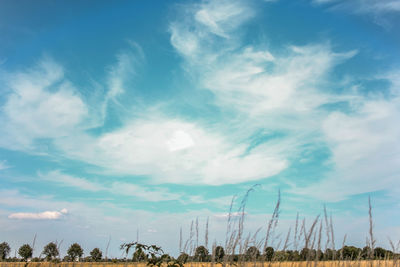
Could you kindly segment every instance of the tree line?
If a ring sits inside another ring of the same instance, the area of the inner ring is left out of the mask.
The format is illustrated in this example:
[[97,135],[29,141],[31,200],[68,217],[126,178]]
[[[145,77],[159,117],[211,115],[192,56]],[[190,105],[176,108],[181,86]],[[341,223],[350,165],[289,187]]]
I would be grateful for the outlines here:
[[[275,250],[271,247],[267,247],[261,252],[256,246],[252,246],[247,249],[244,254],[234,254],[226,255],[223,246],[214,246],[211,252],[204,246],[198,246],[191,255],[183,252],[176,258],[164,253],[160,247],[153,245],[144,245],[136,242],[132,243],[122,244],[120,249],[125,251],[125,258],[104,259],[102,251],[98,248],[94,248],[87,257],[83,257],[84,251],[78,243],[74,243],[68,248],[66,256],[61,259],[59,251],[59,246],[53,242],[48,243],[43,249],[39,257],[33,258],[33,248],[28,244],[22,245],[18,250],[18,254],[20,258],[14,257],[10,257],[11,248],[7,242],[0,243],[0,244],[0,261],[63,261],[67,262],[74,261],[91,261],[95,262],[106,261],[118,262],[122,261],[143,262],[152,263],[149,265],[157,265],[161,262],[168,262],[172,265],[180,266],[187,262],[224,262],[285,261],[305,261],[316,260],[320,261],[335,260],[375,260],[392,259],[399,256],[391,251],[380,247],[372,248],[366,246],[363,248],[358,248],[354,246],[343,246],[340,250],[326,249],[325,251],[306,248],[299,250]],[[134,250],[132,256],[128,257],[130,249]]]
[[[27,244],[22,245],[18,250],[18,254],[20,258],[15,257],[11,258],[9,257],[11,250],[11,248],[7,242],[2,242],[4,243],[0,243],[0,260],[3,261],[61,261],[59,251],[59,247],[56,243],[52,242],[48,243],[43,249],[39,257],[32,258],[33,256],[33,249],[31,245]],[[63,261],[81,261],[84,251],[81,246],[77,243],[73,243],[67,250],[67,255],[61,260]],[[94,248],[90,253],[90,257],[84,260],[98,261],[102,261],[102,251],[98,248]]]

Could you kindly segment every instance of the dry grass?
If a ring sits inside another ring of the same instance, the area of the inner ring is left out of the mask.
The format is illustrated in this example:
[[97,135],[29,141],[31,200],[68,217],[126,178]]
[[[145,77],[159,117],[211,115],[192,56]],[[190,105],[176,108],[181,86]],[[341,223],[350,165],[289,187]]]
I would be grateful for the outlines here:
[[[232,267],[313,267],[317,266],[324,267],[400,267],[399,263],[391,260],[387,260],[383,261],[322,261],[316,262],[312,261],[306,262],[307,261],[293,262],[257,262],[256,265],[253,263],[244,263],[237,265],[232,265]],[[35,263],[29,263],[27,267],[106,267],[104,266],[113,267],[148,267],[145,263],[90,263],[85,263],[81,262],[71,263],[69,262],[63,263],[37,262],[39,263],[33,262]],[[21,262],[0,262],[0,267],[25,267],[27,263]],[[213,263],[187,263],[184,267],[211,267]],[[220,264],[213,264],[216,267],[223,266]]]

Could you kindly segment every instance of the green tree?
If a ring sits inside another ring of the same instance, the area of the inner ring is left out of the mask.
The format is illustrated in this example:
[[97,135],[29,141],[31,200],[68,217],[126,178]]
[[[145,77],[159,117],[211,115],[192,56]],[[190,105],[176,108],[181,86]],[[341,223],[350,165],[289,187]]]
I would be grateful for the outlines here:
[[372,251],[370,247],[369,246],[366,246],[362,249],[361,253],[361,257],[362,259],[366,259],[367,260],[372,258]]
[[286,253],[287,251],[288,260],[291,261],[296,261],[300,260],[300,256],[298,251],[297,250],[291,251],[293,250],[287,250]]
[[265,260],[268,261],[272,261],[274,254],[275,251],[274,250],[272,247],[266,247],[264,252]]
[[55,259],[58,255],[59,257],[59,252],[57,246],[54,242],[49,242],[44,248],[42,254],[44,254],[46,256],[46,260],[50,261],[51,260]]
[[147,256],[145,252],[141,249],[137,249],[133,254],[132,260],[135,262],[142,262],[147,260]]
[[11,250],[11,249],[8,243],[6,242],[4,242],[0,244],[0,260],[5,260],[9,254]]
[[83,253],[83,249],[81,247],[78,243],[73,243],[69,248],[67,252],[68,256],[70,257],[72,261],[78,260],[82,257]]
[[30,258],[32,257],[33,251],[32,247],[29,245],[27,244],[25,244],[21,246],[18,251],[18,254],[26,261]]
[[258,248],[254,246],[252,246],[248,248],[245,255],[245,260],[248,261],[254,261],[258,259],[260,255],[260,252]]
[[285,251],[276,251],[274,256],[274,260],[277,261],[287,261],[289,257],[289,254]]
[[215,261],[220,263],[223,262],[225,254],[224,249],[222,246],[216,246],[214,250],[215,260]]
[[100,249],[98,248],[94,248],[90,253],[91,259],[96,262],[101,261],[102,257],[102,253]]
[[352,246],[344,246],[343,248],[339,250],[339,254],[341,258],[341,259],[346,260],[355,260],[359,258],[362,253],[362,250],[359,248]]
[[300,259],[303,261],[309,260],[310,259],[310,255],[311,255],[310,249],[306,248],[303,248],[300,252]]
[[178,261],[179,262],[183,264],[184,264],[188,261],[189,255],[186,253],[182,252],[178,257],[177,259]]
[[209,253],[207,249],[203,246],[198,246],[195,251],[195,255],[194,257],[196,261],[201,262],[206,262],[208,258]]
[[374,255],[375,259],[379,259],[380,260],[385,259],[385,257],[387,253],[388,252],[384,249],[380,247],[376,247],[374,250]]

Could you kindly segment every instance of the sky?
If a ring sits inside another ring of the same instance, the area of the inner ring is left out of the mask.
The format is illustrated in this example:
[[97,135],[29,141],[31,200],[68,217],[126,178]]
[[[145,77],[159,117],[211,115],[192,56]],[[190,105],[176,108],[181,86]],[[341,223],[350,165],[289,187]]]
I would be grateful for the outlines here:
[[261,240],[280,192],[281,197],[280,230],[283,234],[294,222],[297,213],[310,224],[315,216],[322,214],[324,205],[333,219],[338,244],[342,244],[344,234],[348,245],[364,246],[368,231],[368,197],[373,205],[374,229],[378,245],[388,247],[388,239],[400,240],[400,27],[400,0],[301,0],[119,1],[19,1],[5,0],[0,2],[0,242],[7,241],[14,251],[24,243],[31,243],[36,234],[35,255],[39,255],[43,246],[52,241],[62,242],[62,254],[72,242],[81,243],[86,255],[95,247],[105,250],[110,239],[109,257],[121,257],[120,243],[135,241],[160,245],[167,252],[177,256],[181,229],[183,240],[189,240],[191,222],[198,220],[200,245],[205,242],[205,227],[209,219],[209,243],[224,244],[227,218],[232,197],[236,196],[233,211],[249,189],[253,187],[246,204],[246,231],[253,233],[260,227]]

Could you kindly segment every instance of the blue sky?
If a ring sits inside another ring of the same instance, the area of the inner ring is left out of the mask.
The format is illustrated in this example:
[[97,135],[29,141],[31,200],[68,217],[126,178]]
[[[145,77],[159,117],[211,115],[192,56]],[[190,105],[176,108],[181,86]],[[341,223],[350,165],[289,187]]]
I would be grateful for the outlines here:
[[15,248],[37,236],[37,255],[46,242],[63,240],[63,251],[71,242],[80,242],[87,252],[97,246],[104,250],[111,236],[110,256],[120,256],[119,244],[137,239],[146,243],[156,243],[172,254],[177,254],[180,226],[187,240],[191,221],[198,218],[202,231],[208,217],[210,221],[210,240],[223,244],[227,212],[233,194],[240,198],[252,185],[259,184],[248,199],[246,231],[253,232],[262,226],[261,237],[280,189],[282,198],[280,231],[285,232],[298,213],[309,221],[322,212],[325,204],[334,219],[338,241],[347,233],[347,243],[364,247],[368,226],[368,195],[373,199],[377,243],[388,247],[387,236],[400,239],[399,213],[400,163],[400,32],[400,2],[396,0],[336,0],[214,1],[88,1],[72,4],[67,1],[2,1],[0,5],[0,224],[1,237]]

